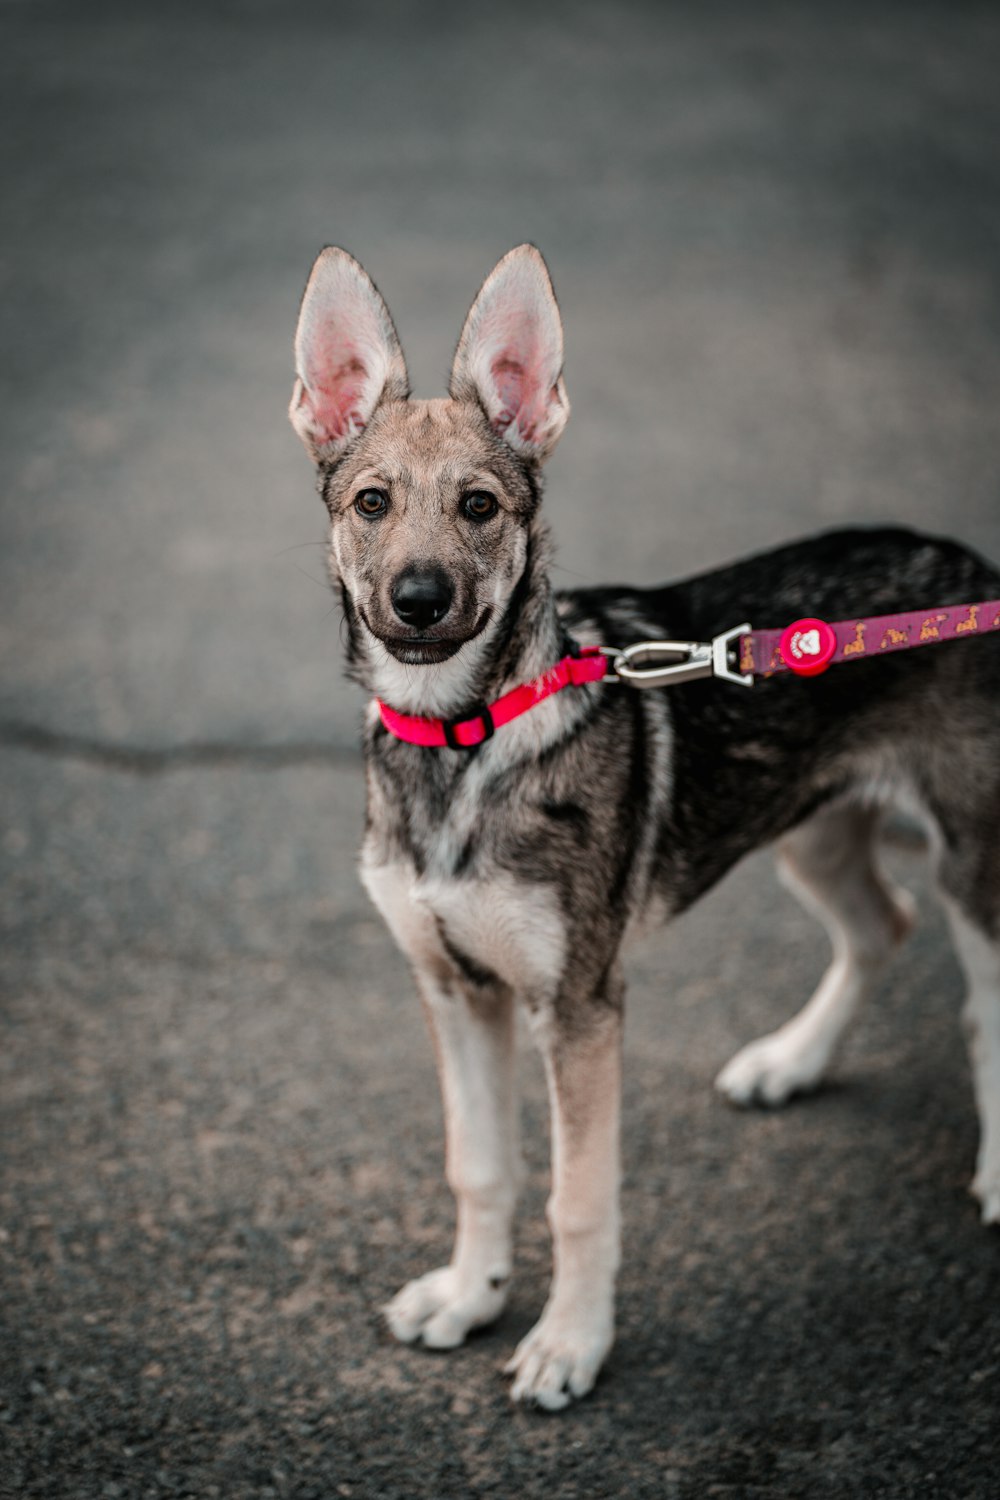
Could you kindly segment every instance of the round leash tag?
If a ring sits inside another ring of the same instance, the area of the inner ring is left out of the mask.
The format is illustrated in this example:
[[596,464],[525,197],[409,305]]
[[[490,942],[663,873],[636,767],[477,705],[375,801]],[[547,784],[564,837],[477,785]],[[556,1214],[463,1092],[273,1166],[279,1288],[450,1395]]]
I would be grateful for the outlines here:
[[815,676],[827,670],[836,650],[837,642],[835,632],[828,623],[816,618],[807,617],[795,621],[783,631],[779,644],[779,651],[786,665],[796,674],[804,676]]

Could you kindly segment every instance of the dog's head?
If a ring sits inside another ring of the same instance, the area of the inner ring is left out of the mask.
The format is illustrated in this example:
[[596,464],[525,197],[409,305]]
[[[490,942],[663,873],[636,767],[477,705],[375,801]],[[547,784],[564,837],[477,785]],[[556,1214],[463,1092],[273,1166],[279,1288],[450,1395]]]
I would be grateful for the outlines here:
[[401,708],[452,697],[475,676],[475,664],[500,628],[526,566],[531,525],[539,500],[538,468],[556,445],[570,411],[561,375],[563,352],[561,321],[544,260],[534,247],[525,244],[508,253],[485,281],[466,319],[452,367],[449,399],[410,401],[404,357],[387,306],[361,266],[343,250],[328,247],[318,256],[304,294],[295,341],[297,378],[290,409],[291,422],[314,459],[331,521],[330,568],[343,599],[354,654],[375,690]]

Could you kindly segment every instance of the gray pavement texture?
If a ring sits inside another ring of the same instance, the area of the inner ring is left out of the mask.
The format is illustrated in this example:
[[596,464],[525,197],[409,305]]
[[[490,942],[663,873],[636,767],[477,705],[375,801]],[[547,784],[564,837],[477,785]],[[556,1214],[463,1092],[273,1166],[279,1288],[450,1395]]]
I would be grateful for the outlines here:
[[572,423],[551,468],[549,506],[563,579],[665,579],[831,523],[895,520],[948,531],[1000,559],[1000,14],[990,5],[533,5],[143,4],[0,3],[0,329],[4,474],[0,558],[0,923],[3,945],[0,1225],[0,1492],[5,1498],[590,1496],[991,1497],[1000,1493],[1000,1237],[981,1228],[967,1193],[977,1130],[958,1014],[962,990],[919,849],[897,841],[886,856],[919,897],[923,921],[819,1096],[782,1113],[737,1115],[712,1096],[711,1077],[736,1047],[790,1015],[823,968],[823,942],[757,858],[632,958],[625,1133],[625,1248],[618,1345],[594,1395],[558,1419],[511,1408],[498,1368],[545,1298],[547,1145],[541,1070],[525,1047],[528,1175],[512,1304],[498,1327],[444,1358],[392,1345],[377,1310],[402,1281],[446,1256],[451,1224],[432,1060],[408,976],[357,885],[353,859],[363,810],[355,696],[340,680],[338,622],[323,579],[321,512],[286,416],[297,297],[317,247],[340,241],[364,260],[394,309],[421,395],[441,392],[454,338],[479,280],[509,245],[530,237],[548,256],[565,313]]

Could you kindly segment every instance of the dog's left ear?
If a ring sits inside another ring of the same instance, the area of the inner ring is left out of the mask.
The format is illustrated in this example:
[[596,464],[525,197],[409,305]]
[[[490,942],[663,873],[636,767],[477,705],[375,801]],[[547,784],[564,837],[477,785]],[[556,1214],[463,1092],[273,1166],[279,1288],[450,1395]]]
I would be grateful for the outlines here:
[[296,379],[289,414],[293,426],[316,462],[335,460],[367,424],[377,406],[384,400],[405,400],[410,392],[404,357],[386,304],[363,268],[349,253],[337,247],[326,247],[316,259],[303,297],[295,339]]
[[466,319],[453,364],[449,388],[453,399],[478,401],[494,429],[519,455],[542,463],[554,449],[571,411],[562,378],[563,340],[560,316],[546,264],[536,247],[526,243],[510,251],[487,277]]

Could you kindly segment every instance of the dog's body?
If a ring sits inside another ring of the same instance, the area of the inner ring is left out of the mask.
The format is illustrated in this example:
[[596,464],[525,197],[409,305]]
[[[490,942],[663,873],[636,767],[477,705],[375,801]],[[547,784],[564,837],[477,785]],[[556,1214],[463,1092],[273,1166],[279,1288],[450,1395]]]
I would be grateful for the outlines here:
[[[554,1408],[589,1389],[611,1344],[618,1249],[618,1158],[622,982],[618,955],[626,929],[649,912],[679,913],[748,852],[777,840],[785,876],[831,931],[835,959],[805,1011],[774,1035],[743,1049],[717,1083],[734,1102],[776,1102],[817,1083],[855,1006],[913,920],[909,900],[878,871],[872,848],[881,807],[899,797],[924,815],[934,836],[950,918],[969,981],[968,1009],[982,1138],[974,1188],[988,1223],[1000,1217],[1000,636],[852,663],[808,682],[780,675],[746,690],[712,680],[646,693],[598,682],[551,697],[474,749],[426,748],[390,736],[373,704],[365,732],[369,801],[362,865],[366,885],[412,964],[436,1045],[446,1112],[448,1179],[458,1202],[457,1240],[450,1264],[404,1287],[386,1311],[396,1336],[448,1348],[501,1313],[511,1272],[511,1225],[519,1177],[513,1022],[515,1004],[525,1007],[544,1057],[552,1104],[554,1281],[544,1315],[513,1356],[514,1396]],[[552,667],[576,642],[620,647],[645,638],[706,640],[743,618],[768,627],[809,613],[833,620],[1000,597],[1000,574],[962,547],[896,530],[842,532],[796,544],[666,589],[585,589],[557,596],[550,589],[537,474],[568,416],[558,314],[541,257],[524,246],[505,257],[485,284],[462,331],[448,401],[409,402],[401,351],[385,306],[357,263],[341,251],[324,251],[313,272],[300,315],[292,420],[315,458],[331,520],[331,571],[345,607],[352,670],[377,697],[400,712],[454,719]]]

